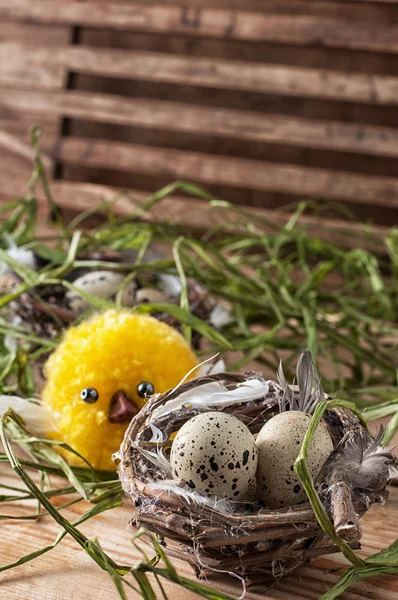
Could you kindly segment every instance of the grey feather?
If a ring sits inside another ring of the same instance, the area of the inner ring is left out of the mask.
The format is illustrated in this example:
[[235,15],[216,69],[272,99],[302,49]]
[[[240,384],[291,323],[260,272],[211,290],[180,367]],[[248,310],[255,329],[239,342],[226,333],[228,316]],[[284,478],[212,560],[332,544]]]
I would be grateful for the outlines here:
[[303,412],[305,412],[305,408],[311,405],[314,375],[314,367],[311,352],[307,349],[302,351],[296,369],[297,383],[299,387],[300,402]]
[[279,366],[277,373],[277,378],[280,385],[283,391],[283,395],[279,399],[279,409],[281,413],[287,410],[287,406],[292,406],[294,399],[294,394],[287,381],[283,370],[282,361],[280,361]]
[[349,439],[346,443],[341,453],[331,464],[327,479],[330,482],[338,477],[340,481],[344,481],[353,488],[372,491],[382,491],[385,487],[390,479],[398,474],[398,459],[392,453],[391,449],[383,447],[381,443],[384,433],[384,428],[381,426],[378,433],[374,439],[370,438],[366,431],[362,431]]
[[288,410],[296,410],[312,415],[318,403],[325,401],[325,394],[323,389],[315,366],[313,362],[310,350],[304,349],[298,362],[296,370],[298,388],[288,384],[283,371],[281,362],[277,372],[277,377],[280,385],[283,391],[283,395],[279,400],[279,406],[280,412]]

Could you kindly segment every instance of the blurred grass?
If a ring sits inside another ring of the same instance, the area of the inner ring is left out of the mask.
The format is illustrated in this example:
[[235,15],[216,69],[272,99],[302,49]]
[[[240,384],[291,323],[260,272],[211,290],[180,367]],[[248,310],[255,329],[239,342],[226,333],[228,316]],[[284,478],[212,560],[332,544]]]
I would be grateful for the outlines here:
[[[335,205],[334,210],[341,213],[346,220],[339,235],[339,246],[308,233],[302,221],[302,214],[310,208],[315,213],[330,207],[310,200],[299,203],[292,212],[286,214],[286,224],[282,226],[242,208],[217,199],[192,184],[177,182],[158,192],[139,205],[131,199],[131,214],[120,216],[117,211],[118,196],[77,216],[72,223],[65,223],[51,193],[38,150],[38,133],[35,129],[32,136],[35,153],[35,168],[26,197],[2,207],[10,213],[1,222],[0,233],[7,234],[18,244],[23,243],[49,263],[41,270],[35,271],[17,262],[5,252],[7,241],[0,238],[0,261],[7,263],[21,278],[22,285],[0,299],[4,320],[10,303],[25,292],[38,293],[47,286],[57,284],[73,289],[66,277],[74,268],[107,269],[138,273],[143,271],[152,275],[159,272],[179,275],[183,283],[180,311],[172,306],[161,308],[180,319],[185,334],[189,339],[193,328],[209,340],[206,349],[213,353],[232,348],[240,354],[232,368],[241,368],[249,361],[255,361],[271,375],[282,353],[288,375],[293,375],[291,367],[303,347],[308,347],[317,361],[326,391],[350,397],[351,390],[355,390],[354,401],[363,402],[369,397],[360,390],[373,390],[371,397],[378,398],[378,388],[395,390],[397,381],[398,297],[398,230],[393,229],[380,239],[378,253],[374,254],[360,246],[348,250],[344,248],[344,235],[350,243],[359,230],[351,232],[346,209]],[[180,225],[156,216],[155,209],[169,194],[180,191],[202,199],[212,227],[199,237]],[[186,294],[186,278],[194,278],[213,295],[231,305],[233,320],[221,333],[190,315]],[[13,327],[11,334],[21,340],[20,353],[8,367],[9,375],[21,370],[20,358],[23,351],[27,370],[33,353],[36,357],[48,342],[33,339],[31,332]],[[79,260],[79,254],[104,249],[135,250],[140,254],[134,266],[109,261]],[[44,239],[37,234],[37,203],[34,187],[43,184],[55,233]],[[148,249],[154,242],[170,248],[169,257],[154,260],[147,257]],[[80,292],[95,310],[109,308],[114,303]],[[92,215],[102,215],[103,224],[93,230],[87,226]],[[6,332],[0,332],[0,360],[10,360],[1,338]],[[371,226],[362,224],[367,238],[372,239]],[[147,306],[135,309],[155,312],[158,306]],[[2,383],[8,389],[6,376]],[[83,231],[74,231],[78,225]]]

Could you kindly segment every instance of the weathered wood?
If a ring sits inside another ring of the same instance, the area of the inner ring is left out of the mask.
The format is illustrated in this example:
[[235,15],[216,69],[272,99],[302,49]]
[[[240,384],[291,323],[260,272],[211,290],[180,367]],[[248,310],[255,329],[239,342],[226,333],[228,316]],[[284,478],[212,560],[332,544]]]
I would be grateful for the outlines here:
[[228,157],[213,156],[199,153],[148,147],[137,145],[70,137],[63,140],[60,145],[59,158],[67,163],[152,174],[163,173],[171,180],[178,179],[187,179],[197,181],[203,184],[219,184],[232,187],[274,191],[302,196],[324,196],[357,203],[383,204],[386,197],[390,206],[398,207],[398,180],[393,178],[361,175],[342,172],[268,163]]
[[379,27],[377,22],[364,20],[352,21],[336,18],[301,15],[288,16],[261,12],[249,12],[218,9],[189,10],[177,5],[148,5],[138,2],[105,4],[94,2],[79,2],[73,1],[61,4],[55,3],[51,0],[15,0],[11,3],[6,0],[0,0],[0,17],[12,18],[24,21],[31,20],[42,23],[104,27],[161,33],[181,33],[192,36],[217,37],[256,41],[268,41],[301,45],[315,45],[321,43],[325,46],[378,51],[398,52],[398,26],[393,23]]
[[4,42],[0,44],[0,83],[24,88],[26,91],[27,85],[36,88],[61,88],[64,82],[65,70],[61,65],[51,61],[51,47],[44,49],[48,60],[43,62],[39,61],[30,60],[30,55],[35,57],[35,51],[42,54],[42,49],[32,46],[31,51],[21,54],[20,50],[21,46],[16,42]]
[[[119,596],[108,574],[102,572],[71,537],[67,536],[58,547],[29,563],[0,574],[0,587],[2,596],[8,600],[54,600],[55,589],[57,600],[70,600],[74,598],[81,600],[118,600]],[[340,553],[319,559],[300,569],[299,573],[289,577],[265,592],[268,600],[315,600],[335,584],[347,562]],[[78,527],[88,538],[98,538],[104,551],[120,564],[134,565],[141,557],[131,542],[131,535],[126,529],[132,513],[131,507],[126,502],[125,506],[100,514]],[[55,541],[60,527],[48,516],[37,522],[3,521],[0,530],[0,564],[4,565]],[[388,502],[384,506],[374,505],[362,520],[364,554],[368,555],[380,551],[395,540],[398,505],[398,490],[393,488]],[[384,575],[354,583],[345,595],[347,599],[360,600],[371,597],[381,600],[393,600],[398,594],[398,578]],[[239,582],[219,576],[210,578],[205,584],[237,598],[242,592]],[[197,596],[162,580],[170,598],[177,600],[196,600]],[[15,515],[27,515],[37,508],[32,503],[20,502],[17,507],[6,504],[2,512]],[[86,502],[81,502],[66,509],[63,514],[70,520],[76,520],[89,506]],[[11,470],[2,465],[2,484],[20,486],[21,482]],[[192,579],[194,575],[186,563],[172,559],[179,573]],[[247,600],[259,600],[264,598],[264,589],[255,589],[248,590]],[[127,600],[137,600],[139,594],[126,588]],[[54,498],[56,505],[66,500]],[[53,486],[61,483],[54,480]],[[144,547],[148,553],[152,552]]]
[[[34,156],[34,152],[30,144],[24,142],[14,135],[12,135],[3,130],[0,130],[0,155],[5,152],[14,156],[17,156],[28,161],[29,164],[33,164]],[[52,163],[50,159],[49,159],[44,152],[42,158],[44,166],[48,169],[51,168]]]
[[167,102],[148,99],[138,99],[76,91],[58,92],[43,92],[31,91],[26,95],[17,90],[3,88],[0,92],[0,101],[3,109],[17,110],[24,114],[26,110],[31,112],[30,118],[41,123],[41,114],[46,118],[67,117],[99,122],[127,125],[202,134],[291,145],[385,156],[398,156],[398,131],[392,128],[303,119],[286,116],[225,109],[221,110],[173,102]]
[[[51,190],[56,201],[61,207],[72,209],[76,214],[99,205],[106,201],[114,201],[118,197],[115,209],[119,215],[129,215],[150,197],[150,193],[137,190],[127,190],[121,194],[119,188],[89,183],[62,181],[52,181]],[[355,222],[344,222],[338,219],[328,218],[326,228],[324,218],[302,215],[299,223],[309,234],[338,244],[345,248],[366,248],[379,254],[385,252],[383,240],[389,228],[374,225],[370,230]],[[180,194],[165,198],[152,209],[152,214],[158,218],[169,220],[175,223],[197,231],[204,231],[214,226],[215,220],[223,220],[224,213],[222,209],[210,211],[206,201],[190,197],[185,197]],[[261,219],[256,225],[269,233],[273,229],[267,226],[267,222],[274,223],[278,226],[284,226],[289,218],[289,213],[265,208],[252,208],[251,213]],[[10,199],[27,193],[27,179],[13,170],[8,178],[4,177],[1,191]],[[44,196],[39,185],[36,193],[42,206],[45,202]],[[236,217],[238,222],[241,218],[237,212]],[[229,220],[233,217],[229,212]]]
[[15,106],[10,105],[8,110],[0,99],[0,131],[12,136],[24,144],[29,144],[29,131],[32,126],[36,125],[40,125],[44,132],[40,146],[44,153],[51,152],[56,145],[59,136],[60,122],[58,114],[49,115],[49,111],[39,112],[27,110],[22,112],[17,111]]
[[213,59],[234,60],[245,62],[261,63],[324,69],[330,69],[334,71],[371,74],[380,74],[396,76],[398,69],[398,55],[393,53],[360,51],[349,52],[343,49],[332,49],[319,46],[294,46],[287,44],[276,44],[268,41],[254,43],[249,41],[233,40],[227,40],[220,38],[192,38],[181,34],[169,36],[140,32],[125,31],[99,28],[81,28],[79,32],[79,45],[141,51],[158,52],[164,54],[205,57],[209,57]]
[[337,100],[344,101],[396,105],[398,101],[398,77],[353,73],[347,73],[325,69],[315,69],[263,64],[226,60],[159,53],[74,46],[53,48],[25,46],[10,42],[2,42],[0,46],[0,77],[16,82],[20,81],[20,85],[36,84],[47,87],[57,87],[65,69],[75,72],[148,81],[211,87],[219,89],[232,89],[245,91]]
[[[58,46],[68,41],[70,36],[70,28],[63,26],[48,26],[32,23],[18,23],[11,20],[2,19],[0,23],[0,40],[5,41],[17,41],[21,43],[38,46],[43,46],[44,43],[46,47],[54,46]],[[8,57],[9,61],[13,57]]]
[[[375,18],[381,20],[392,14],[394,7],[379,6],[381,2],[384,6],[387,3],[396,3],[398,0],[284,0],[245,0],[244,7],[246,11],[264,11],[275,14],[298,14],[302,13],[312,15],[333,16],[349,18],[358,16],[359,9],[362,19]],[[162,4],[176,5],[194,8],[214,7],[214,2],[210,0],[162,0]],[[232,10],[242,10],[242,0],[218,0],[217,7]],[[147,4],[159,4],[159,0],[135,0]],[[130,3],[130,0],[118,0],[119,2]],[[363,3],[360,9],[358,6],[359,1]],[[102,2],[107,2],[110,0],[96,0]]]

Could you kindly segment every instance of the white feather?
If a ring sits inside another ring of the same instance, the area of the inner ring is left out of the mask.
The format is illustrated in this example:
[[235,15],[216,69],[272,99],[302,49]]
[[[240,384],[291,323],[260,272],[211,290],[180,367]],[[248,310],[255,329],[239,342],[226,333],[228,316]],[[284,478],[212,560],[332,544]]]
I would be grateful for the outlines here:
[[[9,248],[6,251],[9,256],[20,263],[29,267],[34,270],[37,269],[37,262],[34,253],[24,247],[18,247],[12,238],[8,233],[3,236]],[[0,275],[10,272],[12,270],[9,265],[5,262],[0,262]]]
[[8,409],[12,409],[16,413],[22,418],[28,430],[29,430],[36,434],[44,434],[50,431],[57,431],[57,428],[54,422],[54,415],[50,409],[46,406],[44,406],[36,399],[24,399],[17,396],[0,395],[0,415],[3,415]]
[[269,390],[269,383],[256,379],[251,379],[239,384],[237,388],[231,390],[227,389],[222,382],[210,382],[200,386],[195,387],[188,391],[184,392],[174,399],[166,403],[153,411],[153,418],[158,418],[185,407],[190,407],[206,409],[210,409],[215,407],[220,408],[226,407],[241,402],[248,402],[259,398],[267,394]]
[[225,326],[229,324],[234,320],[232,317],[230,309],[227,308],[220,304],[217,304],[213,309],[210,314],[209,319],[210,324],[217,329],[221,329]]
[[158,443],[163,441],[163,432],[158,428],[150,422],[149,425],[151,429],[152,433],[152,436],[150,440],[148,441]]
[[167,274],[159,274],[160,286],[167,296],[172,297],[176,297],[180,295],[182,290],[182,286],[180,278],[176,276]]
[[212,382],[201,386],[199,386],[181,394],[176,398],[167,402],[153,411],[152,415],[152,419],[157,419],[171,413],[179,410],[184,406],[193,406],[193,402],[197,403],[202,401],[213,391],[218,391],[225,388],[218,382]]
[[[219,354],[217,354],[207,359],[201,363],[193,367],[171,391],[174,392],[181,387],[195,371],[197,377],[209,374],[209,368],[211,368],[211,364],[209,367],[207,365]],[[159,414],[163,414],[164,411],[162,409],[163,407],[158,408]],[[158,412],[154,410],[154,414],[158,414]],[[178,402],[178,397],[175,402],[179,403]],[[166,411],[169,412],[171,411]]]
[[[210,363],[206,361],[200,364],[197,373],[197,377],[200,377],[208,375],[212,375],[220,373],[225,372],[226,366],[224,360],[220,359],[214,363]],[[211,360],[215,357],[210,357],[212,358],[208,360]]]
[[[18,347],[18,343],[17,338],[12,336],[8,334],[7,333],[4,337],[4,345],[9,352],[13,355],[16,353]],[[11,325],[17,326],[17,327],[21,325],[22,323],[22,319],[18,314],[11,319]]]
[[168,477],[171,476],[171,467],[170,463],[166,457],[159,450],[159,449],[155,452],[140,447],[137,443],[133,442],[133,446],[149,461],[154,465],[163,473],[164,477]]
[[17,338],[12,336],[8,334],[7,333],[4,337],[4,345],[11,355],[15,355],[17,351],[18,345]]
[[159,482],[159,481],[147,484],[148,488],[178,495],[184,498],[188,504],[193,503],[210,507],[212,510],[217,511],[223,514],[233,514],[234,506],[239,503],[224,499],[220,499],[208,497],[197,493],[198,492],[192,492],[182,487],[177,483],[172,480]]
[[207,401],[205,399],[204,403],[206,407],[216,406],[223,407],[229,406],[241,402],[248,402],[259,398],[267,394],[269,390],[269,383],[256,379],[252,379],[238,384],[236,389],[228,390],[224,390],[212,393]]

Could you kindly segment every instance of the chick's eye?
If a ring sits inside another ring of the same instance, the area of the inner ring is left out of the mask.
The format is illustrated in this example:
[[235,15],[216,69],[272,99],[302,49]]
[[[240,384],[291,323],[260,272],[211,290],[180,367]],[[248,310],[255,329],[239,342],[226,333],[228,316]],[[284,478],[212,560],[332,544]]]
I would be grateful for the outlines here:
[[93,388],[86,388],[81,391],[80,396],[83,401],[89,404],[95,403],[98,399],[99,395],[97,390]]
[[146,398],[154,394],[155,390],[155,389],[152,383],[146,381],[142,381],[137,387],[137,392],[140,397],[145,398]]

